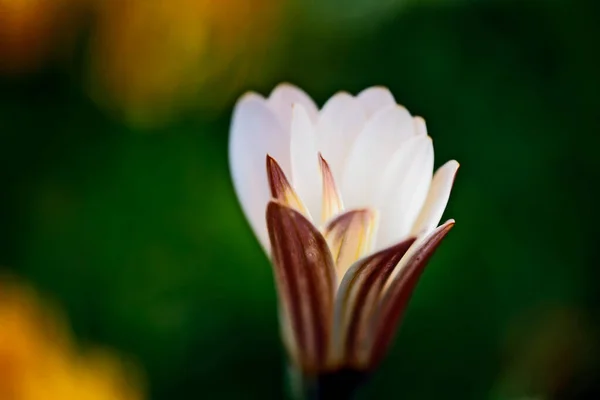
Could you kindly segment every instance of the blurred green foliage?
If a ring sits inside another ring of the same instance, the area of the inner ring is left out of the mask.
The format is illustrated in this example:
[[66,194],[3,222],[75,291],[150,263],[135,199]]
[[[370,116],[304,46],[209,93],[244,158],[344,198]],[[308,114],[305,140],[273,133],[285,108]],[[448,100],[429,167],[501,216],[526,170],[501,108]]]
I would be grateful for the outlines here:
[[[291,81],[306,90],[321,104],[338,89],[355,93],[373,84],[386,85],[411,112],[425,117],[436,147],[436,166],[453,157],[462,165],[445,215],[458,223],[431,263],[418,287],[392,353],[363,392],[361,398],[443,399],[514,399],[527,394],[543,393],[545,398],[595,398],[598,394],[598,319],[597,184],[600,180],[599,73],[600,5],[592,0],[538,2],[490,1],[410,3],[368,29],[313,29],[306,21],[293,28],[279,66],[258,90],[265,94],[279,81]],[[281,398],[284,375],[283,355],[279,341],[274,287],[270,267],[241,213],[230,182],[227,160],[228,126],[232,105],[216,114],[190,113],[161,128],[137,130],[103,112],[86,97],[77,73],[48,69],[27,77],[4,79],[0,87],[0,264],[62,303],[80,340],[104,343],[136,358],[147,372],[153,399],[222,398]]]

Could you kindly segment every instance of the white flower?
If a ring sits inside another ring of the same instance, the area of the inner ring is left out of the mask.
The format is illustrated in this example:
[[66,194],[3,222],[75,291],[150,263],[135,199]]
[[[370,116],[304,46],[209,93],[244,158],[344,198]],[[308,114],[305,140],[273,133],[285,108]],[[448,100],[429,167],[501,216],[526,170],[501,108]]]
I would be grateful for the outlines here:
[[232,120],[229,155],[234,186],[246,216],[265,250],[272,258],[281,306],[282,333],[290,357],[308,375],[342,368],[369,369],[383,357],[420,274],[435,249],[454,224],[453,219],[437,227],[449,198],[458,163],[450,160],[433,174],[433,147],[423,119],[413,116],[397,102],[387,89],[379,87],[366,89],[355,97],[342,92],[329,99],[320,111],[312,100],[301,90],[288,84],[280,84],[267,99],[255,93],[246,94],[237,103]]

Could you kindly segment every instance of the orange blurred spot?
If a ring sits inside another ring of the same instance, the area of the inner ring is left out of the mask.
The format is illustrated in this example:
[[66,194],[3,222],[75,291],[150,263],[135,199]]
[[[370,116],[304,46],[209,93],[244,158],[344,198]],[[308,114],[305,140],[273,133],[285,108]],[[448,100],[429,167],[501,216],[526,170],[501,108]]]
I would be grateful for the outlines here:
[[204,99],[204,106],[210,108],[222,106],[240,85],[247,84],[253,68],[260,74],[264,69],[267,50],[274,40],[283,2],[276,0],[175,0],[160,2],[143,0],[117,1],[97,0],[99,18],[91,49],[95,93],[103,103],[122,109],[127,116],[138,122],[157,121],[173,112]]
[[74,346],[62,320],[57,313],[44,308],[33,292],[0,276],[0,400],[141,400],[143,397],[136,380],[120,361],[108,352],[96,349],[83,353]]
[[14,73],[29,72],[40,67],[63,50],[67,50],[68,44],[72,42],[75,37],[75,27],[77,19],[75,17],[81,9],[82,0],[0,0],[0,73]]

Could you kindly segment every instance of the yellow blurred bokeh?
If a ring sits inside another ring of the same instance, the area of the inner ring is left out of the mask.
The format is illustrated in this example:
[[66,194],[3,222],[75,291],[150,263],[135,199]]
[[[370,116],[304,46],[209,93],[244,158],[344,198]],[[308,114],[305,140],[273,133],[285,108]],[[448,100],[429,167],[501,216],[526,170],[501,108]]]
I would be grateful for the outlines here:
[[275,0],[173,0],[166,2],[139,0],[97,1],[97,22],[91,41],[91,81],[94,97],[104,104],[122,110],[131,122],[152,123],[168,117],[172,112],[187,108],[193,102],[193,108],[218,109],[233,96],[238,94],[235,90],[247,85],[251,80],[264,75],[270,48],[275,42],[284,2]]
[[63,318],[55,311],[44,305],[32,290],[24,287],[4,277],[0,277],[0,399],[5,400],[140,400],[144,399],[139,372],[132,364],[123,362],[109,351],[98,349],[80,350],[71,339]]
[[265,72],[276,60],[273,49],[280,39],[285,1],[275,0],[181,0],[159,1],[137,0],[0,0],[0,74],[20,74],[34,72],[50,65],[71,65],[64,62],[75,58],[79,42],[83,44],[87,81],[83,83],[88,87],[93,98],[106,109],[113,111],[130,122],[152,125],[164,121],[177,112],[193,109],[218,110],[234,99],[242,88],[254,86],[269,74]]

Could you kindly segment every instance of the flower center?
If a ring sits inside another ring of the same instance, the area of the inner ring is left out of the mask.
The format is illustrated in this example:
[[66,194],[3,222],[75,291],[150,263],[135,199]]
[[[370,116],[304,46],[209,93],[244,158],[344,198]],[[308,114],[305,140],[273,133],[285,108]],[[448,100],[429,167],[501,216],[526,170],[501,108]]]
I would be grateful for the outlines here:
[[[338,286],[346,272],[352,264],[372,251],[377,224],[378,214],[375,209],[366,208],[345,211],[343,203],[327,161],[319,153],[319,161],[323,186],[322,191],[322,205],[321,226],[319,230],[326,240],[335,264]],[[281,203],[300,212],[314,225],[314,221],[304,204],[289,182],[283,171],[275,159],[267,155],[267,174],[272,197]]]

